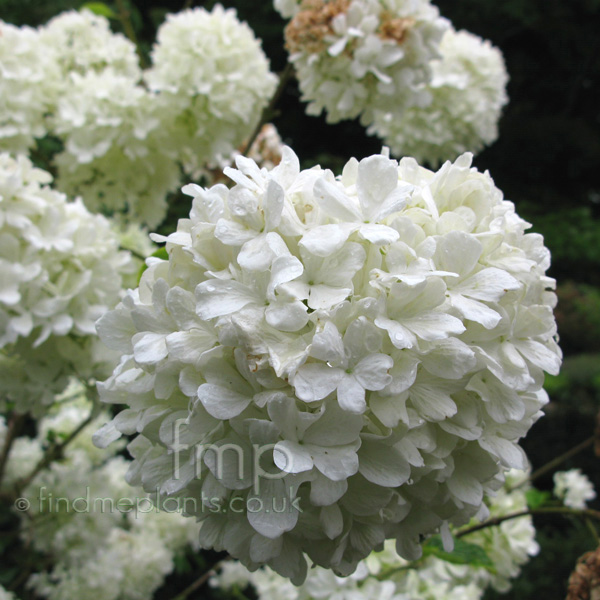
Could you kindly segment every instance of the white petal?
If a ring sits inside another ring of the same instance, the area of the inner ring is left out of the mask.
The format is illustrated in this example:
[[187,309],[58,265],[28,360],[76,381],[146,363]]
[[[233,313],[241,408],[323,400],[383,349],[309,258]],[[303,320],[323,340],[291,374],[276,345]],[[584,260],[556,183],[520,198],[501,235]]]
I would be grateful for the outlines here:
[[429,421],[440,421],[456,414],[457,410],[457,406],[448,393],[443,390],[442,388],[424,384],[416,384],[408,390],[413,405],[420,415]]
[[99,448],[106,448],[113,442],[120,438],[122,434],[117,430],[113,421],[110,421],[102,426],[102,427],[93,434],[92,441],[95,446]]
[[280,224],[284,201],[284,190],[276,181],[270,180],[265,191],[264,202],[265,224],[265,230],[270,231],[276,228]]
[[359,462],[355,446],[340,446],[324,448],[319,446],[307,445],[307,449],[310,451],[315,465],[319,471],[328,478],[334,481],[340,481],[352,476],[358,472]]
[[247,500],[247,517],[250,524],[257,532],[268,538],[274,539],[291,530],[295,527],[298,520],[298,512],[292,505],[292,500],[283,480],[264,480],[260,481],[260,493],[256,495],[257,500],[253,501],[250,495]]
[[318,284],[310,287],[308,303],[308,306],[314,310],[324,309],[325,310],[329,309],[342,302],[352,293],[352,289],[350,288],[331,287],[327,285]]
[[520,285],[518,281],[504,270],[496,268],[487,268],[478,272],[462,282],[457,286],[453,288],[453,291],[477,300],[492,301],[498,301],[506,293],[511,290],[519,289]]
[[197,314],[203,319],[207,320],[236,312],[248,304],[254,302],[262,303],[258,297],[246,286],[236,281],[212,279],[201,283],[196,287],[197,309]]
[[407,482],[410,476],[411,469],[408,463],[402,455],[396,448],[372,441],[363,440],[361,447],[358,454],[359,458],[359,471],[368,481],[386,487],[397,487]]
[[281,301],[270,304],[265,311],[265,318],[268,324],[280,331],[293,332],[300,330],[307,324],[309,317],[306,306],[302,302],[298,301],[287,302]]
[[343,373],[337,389],[337,396],[340,407],[346,411],[351,413],[360,414],[364,413],[366,409],[365,390],[363,386],[358,382],[354,376]]
[[359,229],[359,236],[375,245],[384,245],[396,242],[399,238],[399,233],[390,227],[379,224],[362,224]]
[[319,520],[327,537],[333,540],[343,532],[343,516],[338,504],[331,504],[333,505],[323,507],[320,512]]
[[372,354],[361,360],[353,369],[353,373],[357,380],[365,389],[372,390],[380,390],[387,386],[392,380],[392,376],[387,372],[393,367],[393,361],[390,356],[383,354]]
[[380,208],[387,196],[393,192],[397,187],[399,178],[398,173],[397,163],[381,155],[374,155],[359,161],[356,187],[359,200],[365,220],[371,220],[380,212]]
[[335,390],[342,376],[342,371],[339,369],[335,369],[321,363],[306,364],[299,368],[294,378],[293,383],[297,397],[304,401],[311,402],[323,399]]
[[288,440],[283,440],[276,444],[273,451],[273,460],[278,468],[287,473],[298,473],[311,470],[313,467],[313,461],[309,452],[305,446],[301,445],[297,442]]
[[138,333],[134,335],[132,339],[134,356],[136,361],[140,364],[153,364],[158,362],[167,356],[168,352],[165,339],[165,334],[147,332],[149,333]]
[[343,190],[339,188],[339,184],[328,182],[324,179],[318,179],[315,184],[314,189],[314,195],[319,201],[320,207],[330,216],[345,222],[358,222],[362,221],[360,212],[353,199],[346,195]]
[[345,358],[345,352],[343,339],[336,326],[331,321],[327,321],[322,331],[314,335],[311,346],[310,355],[323,361],[331,363],[334,367],[343,363]]
[[198,397],[209,414],[218,419],[230,419],[239,415],[251,402],[251,398],[235,392],[231,390],[217,385],[209,384],[204,384],[199,387],[197,392]]
[[487,329],[492,329],[501,321],[501,315],[497,312],[481,302],[459,295],[453,289],[450,296],[452,305],[464,318],[481,324]]
[[237,257],[238,264],[243,268],[252,271],[266,271],[270,266],[275,256],[267,242],[266,238],[266,234],[262,234],[244,243]]
[[413,333],[396,321],[385,318],[377,318],[374,322],[376,326],[381,328],[387,331],[391,341],[394,346],[399,349],[410,348],[416,343],[416,338]]
[[463,333],[466,329],[462,322],[458,319],[450,315],[439,312],[427,312],[408,319],[403,319],[402,324],[409,329],[419,337],[427,341],[437,340],[446,338],[450,335]]
[[543,344],[534,340],[518,340],[512,342],[518,351],[530,362],[552,375],[557,375],[560,369],[561,361],[561,357]]
[[328,224],[315,227],[306,233],[299,242],[299,245],[307,250],[315,256],[325,257],[339,250],[344,244],[350,235],[359,226],[346,224]]
[[249,229],[239,223],[225,219],[219,219],[216,224],[214,232],[214,236],[225,245],[236,246],[241,246],[248,241],[256,237],[257,233],[255,230]]

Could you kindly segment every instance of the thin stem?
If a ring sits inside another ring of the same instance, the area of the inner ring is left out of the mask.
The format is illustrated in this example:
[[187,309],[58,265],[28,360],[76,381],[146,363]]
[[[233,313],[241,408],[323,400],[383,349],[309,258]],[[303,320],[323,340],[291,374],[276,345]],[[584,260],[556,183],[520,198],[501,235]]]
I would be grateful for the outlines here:
[[208,570],[204,573],[197,579],[180,593],[171,600],[185,600],[195,591],[204,585],[210,577],[210,576],[214,574],[216,569],[225,561],[229,559],[229,557],[225,557],[227,558],[222,559],[217,562]]
[[589,518],[585,518],[585,522],[587,526],[595,540],[597,546],[600,546],[600,537],[596,528],[592,522]]
[[453,534],[456,539],[464,536],[489,527],[497,526],[503,522],[524,516],[530,516],[548,514],[561,514],[569,516],[587,517],[593,519],[600,520],[600,511],[589,509],[574,509],[566,507],[544,507],[546,508],[530,509],[516,512],[505,515],[494,517],[483,522],[461,530]]
[[[587,448],[593,445],[596,436],[591,436],[591,437],[578,444],[559,456],[553,459],[541,467],[532,472],[529,478],[529,482],[533,481],[545,474],[553,470],[561,464]],[[523,481],[518,485],[523,485]]]
[[118,17],[123,27],[123,29],[127,37],[135,44],[141,67],[144,68],[148,65],[139,45],[135,31],[132,24],[130,16],[131,14],[122,0],[116,0],[116,4],[118,8]]
[[13,414],[9,421],[5,440],[0,455],[0,482],[2,481],[12,445],[18,435],[23,423],[25,419],[24,415]]
[[19,493],[28,486],[38,473],[44,469],[56,460],[62,457],[65,449],[96,416],[96,412],[93,408],[87,418],[83,421],[61,442],[57,444],[53,443],[47,448],[43,456],[34,468],[29,475],[19,480],[16,485],[17,492]]
[[263,111],[260,119],[255,129],[250,137],[242,154],[246,156],[261,130],[264,125],[272,119],[274,112],[274,110],[287,84],[293,75],[294,71],[293,66],[289,61],[279,78],[279,84],[267,107]]
[[147,256],[145,256],[139,252],[133,249],[120,245],[118,250],[126,251],[130,253],[131,253],[131,255],[145,263],[146,257]]

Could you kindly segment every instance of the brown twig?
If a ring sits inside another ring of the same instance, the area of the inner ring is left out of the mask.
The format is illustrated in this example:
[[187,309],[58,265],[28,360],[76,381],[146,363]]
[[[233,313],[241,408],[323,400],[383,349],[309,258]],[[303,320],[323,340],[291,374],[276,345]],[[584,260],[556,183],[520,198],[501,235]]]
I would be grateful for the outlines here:
[[31,472],[25,477],[16,482],[15,488],[18,494],[30,484],[37,474],[63,455],[65,449],[79,434],[96,416],[96,412],[93,408],[88,417],[83,421],[61,442],[57,444],[53,443],[47,448],[43,456]]
[[209,569],[179,594],[171,600],[185,600],[189,597],[191,593],[195,591],[201,587],[207,582],[210,577],[221,564],[231,557],[227,557],[218,561]]
[[600,520],[600,511],[589,509],[574,509],[566,507],[544,507],[546,508],[529,509],[491,518],[485,521],[458,531],[453,535],[456,539],[483,529],[499,525],[503,522],[524,516],[531,516],[547,514],[560,514],[570,516],[585,517]]
[[595,436],[591,436],[591,437],[578,444],[559,456],[553,459],[541,467],[532,472],[529,478],[529,482],[536,480],[541,476],[553,470],[561,464],[587,448],[593,445],[595,440]]

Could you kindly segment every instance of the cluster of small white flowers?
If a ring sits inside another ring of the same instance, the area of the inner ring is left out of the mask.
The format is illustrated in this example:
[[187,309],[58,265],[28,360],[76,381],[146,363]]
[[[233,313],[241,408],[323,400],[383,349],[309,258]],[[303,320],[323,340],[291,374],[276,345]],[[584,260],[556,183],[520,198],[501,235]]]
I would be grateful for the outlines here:
[[[180,220],[177,231],[166,238],[169,260],[151,259],[137,290],[128,292],[120,305],[99,320],[98,329],[104,343],[124,356],[110,379],[99,386],[102,400],[131,406],[97,434],[98,443],[108,443],[122,434],[139,434],[130,446],[134,459],[129,481],[164,494],[197,498],[202,545],[227,551],[252,569],[264,563],[298,583],[306,574],[305,552],[313,562],[345,575],[386,538],[396,539],[398,553],[411,560],[421,554],[420,539],[451,520],[457,525],[486,512],[483,495],[500,487],[506,467],[525,468],[525,456],[518,445],[548,400],[542,388],[543,372],[557,373],[562,358],[555,339],[553,280],[545,276],[550,257],[540,234],[524,234],[528,227],[489,177],[473,168],[468,154],[432,173],[408,158],[398,163],[381,154],[348,162],[339,178],[317,167],[300,172],[298,157],[287,147],[280,165],[269,172],[243,157],[226,173],[237,185],[183,188],[194,199],[189,219]],[[200,451],[211,444],[237,451]],[[252,468],[258,447],[262,455],[258,471]],[[182,468],[174,469],[173,452]]]
[[0,24],[0,149],[24,152],[48,132],[60,138],[65,148],[54,159],[58,169],[57,188],[71,196],[81,196],[89,209],[125,213],[127,218],[155,227],[166,217],[166,195],[176,189],[181,178],[180,162],[195,176],[203,165],[229,156],[252,131],[275,88],[276,78],[269,70],[269,63],[250,28],[237,20],[235,11],[216,6],[210,13],[200,8],[169,16],[160,29],[153,53],[154,65],[142,74],[134,44],[121,35],[112,33],[107,19],[85,10],[65,12],[37,30]]
[[304,100],[308,101],[307,114],[319,115],[325,109],[328,122],[332,123],[360,116],[364,125],[372,123],[374,110],[395,110],[421,103],[426,100],[420,85],[430,80],[430,61],[439,56],[438,46],[448,24],[428,0],[299,0],[295,3],[274,3],[284,17],[294,16],[286,28],[286,45],[290,53],[290,61],[294,66]]
[[48,45],[61,72],[56,84],[58,91],[54,109],[48,120],[51,131],[63,141],[64,151],[54,158],[58,168],[57,187],[68,194],[81,196],[89,208],[95,211],[125,211],[128,218],[154,226],[163,221],[166,211],[166,195],[177,188],[180,174],[174,155],[165,153],[160,111],[155,96],[140,85],[142,75],[134,44],[119,34],[112,33],[107,19],[85,11],[79,12],[71,11],[58,16],[41,29],[40,40]]
[[434,166],[444,160],[451,159],[466,151],[477,152],[497,139],[498,131],[497,125],[503,106],[507,103],[506,86],[508,77],[501,52],[490,43],[468,32],[450,29],[445,33],[440,46],[441,58],[431,61],[433,75],[431,81],[423,87],[429,97],[428,102],[399,111],[377,112],[368,133],[379,135],[396,156],[412,156],[419,160],[426,160]]
[[55,81],[58,90],[69,85],[69,79],[74,72],[83,75],[91,71],[101,73],[107,69],[135,80],[139,79],[141,74],[135,45],[122,34],[116,34],[111,31],[109,21],[105,18],[85,9],[79,11],[72,10],[60,14],[39,29],[40,43],[45,52],[51,54],[58,65],[62,76]]
[[[41,369],[34,375],[43,389],[44,383],[56,381],[64,368],[54,369],[61,356],[77,362],[86,362],[79,353],[84,347],[88,348],[88,363],[93,363],[92,354],[98,351],[87,341],[89,336],[95,337],[95,321],[107,310],[115,306],[121,295],[122,275],[127,274],[133,267],[129,253],[119,251],[119,239],[104,216],[90,214],[80,201],[68,202],[65,196],[49,187],[50,174],[33,166],[23,155],[14,160],[7,154],[0,154],[0,348],[5,369],[25,361],[23,373],[25,379],[30,379],[32,364],[26,359],[31,358]],[[3,379],[2,386],[19,388],[19,367],[12,378]],[[55,335],[65,341],[55,354],[51,339]],[[38,349],[45,341],[49,344],[42,353]],[[23,405],[18,410],[28,410]]]
[[50,108],[51,99],[45,89],[47,80],[58,75],[46,49],[40,43],[38,32],[28,27],[17,28],[0,20],[0,150],[16,153],[26,153],[34,144],[35,138],[44,136],[47,132],[44,115]]
[[269,63],[251,29],[239,21],[233,9],[224,10],[219,4],[210,12],[198,7],[170,15],[158,30],[156,43],[152,52],[153,66],[145,72],[145,79],[150,90],[158,93],[157,99],[163,118],[162,127],[169,131],[169,136],[164,143],[172,147],[188,173],[194,174],[207,163],[229,156],[251,132],[257,123],[276,86],[276,78],[269,70]]
[[[277,597],[286,600],[312,600],[332,598],[339,600],[368,600],[375,598],[387,600],[478,600],[483,597],[486,588],[492,585],[496,590],[506,592],[510,586],[510,580],[518,576],[520,569],[538,550],[531,516],[505,521],[500,525],[485,529],[467,536],[468,542],[480,546],[494,564],[495,573],[478,566],[454,564],[432,556],[413,565],[398,556],[391,543],[387,542],[383,551],[373,553],[358,565],[356,572],[349,577],[341,578],[330,571],[319,567],[310,570],[306,581],[298,588],[268,567],[251,573],[238,562],[225,562],[220,572],[211,578],[211,585],[229,589],[235,586],[244,589],[249,583],[255,588],[260,600]],[[510,490],[502,489],[497,497],[491,499],[490,510],[492,515],[500,516],[526,509],[527,505],[523,489]]]
[[572,470],[556,472],[553,477],[554,483],[554,495],[561,500],[565,506],[576,509],[582,509],[586,508],[586,502],[596,498],[596,492],[592,483],[586,475],[582,473],[580,469],[570,469]]
[[[190,544],[196,544],[197,529],[175,512],[157,511],[140,491],[131,488],[123,480],[129,463],[121,457],[113,455],[123,446],[117,445],[109,450],[100,450],[91,444],[91,433],[110,416],[103,411],[65,448],[64,458],[38,474],[21,495],[30,502],[29,514],[34,516],[33,520],[26,516],[22,519],[22,538],[40,553],[58,557],[50,571],[33,574],[28,584],[37,594],[50,600],[76,600],[96,596],[108,600],[149,600],[173,568],[174,555]],[[9,486],[16,480],[29,474],[43,455],[44,447],[53,439],[61,439],[72,432],[92,411],[92,403],[85,398],[85,386],[74,381],[40,422],[37,438],[21,437],[16,439],[12,446],[3,483]]]

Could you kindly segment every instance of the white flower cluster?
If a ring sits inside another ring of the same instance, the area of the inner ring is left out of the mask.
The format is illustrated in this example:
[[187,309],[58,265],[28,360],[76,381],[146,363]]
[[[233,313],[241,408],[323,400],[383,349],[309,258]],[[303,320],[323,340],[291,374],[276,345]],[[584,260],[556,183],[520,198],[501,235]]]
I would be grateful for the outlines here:
[[[121,457],[113,455],[121,448],[117,444],[111,451],[100,450],[91,444],[91,434],[109,415],[101,412],[66,448],[64,458],[38,474],[22,495],[31,504],[28,515],[22,514],[22,535],[24,543],[29,544],[42,555],[52,555],[56,559],[49,571],[41,571],[32,575],[27,583],[39,596],[54,600],[77,600],[90,597],[98,597],[108,600],[151,600],[154,592],[174,568],[173,557],[189,544],[196,544],[197,529],[175,512],[157,511],[143,493],[128,486],[123,479],[129,463]],[[83,386],[75,383],[57,402],[48,415],[40,420],[37,438],[16,438],[9,455],[5,483],[9,485],[20,477],[27,476],[40,459],[48,440],[70,434],[88,415],[93,405],[83,397]]]
[[244,23],[239,22],[233,9],[225,10],[219,4],[210,12],[198,7],[170,15],[158,31],[157,40],[152,52],[153,66],[144,74],[149,89],[158,94],[159,109],[166,115],[162,126],[170,132],[165,142],[175,150],[188,173],[194,173],[204,164],[229,155],[253,130],[274,91],[277,79],[269,70],[269,63],[251,29]]
[[295,2],[276,2],[275,6],[285,17],[294,16],[285,29],[286,43],[304,99],[308,101],[307,114],[319,115],[325,109],[328,123],[360,116],[362,124],[371,124],[374,110],[390,110],[421,103],[424,98],[419,86],[430,79],[430,61],[439,56],[439,43],[448,25],[446,20],[440,17],[438,9],[427,0],[299,0]]
[[122,36],[111,32],[108,20],[85,10],[81,12],[70,11],[59,15],[40,30],[40,42],[50,49],[61,75],[54,81],[56,98],[53,110],[48,118],[49,128],[63,142],[64,150],[54,158],[58,168],[57,187],[69,195],[80,195],[91,210],[126,211],[129,218],[155,227],[162,221],[166,212],[166,195],[176,189],[180,176],[175,156],[164,151],[162,122],[155,96],[140,85],[142,75],[134,44]]
[[440,46],[441,58],[431,61],[432,80],[423,87],[429,97],[428,101],[401,111],[377,112],[368,132],[380,136],[396,156],[408,155],[420,160],[426,160],[434,166],[444,160],[451,159],[466,151],[477,152],[497,139],[498,132],[497,125],[503,106],[507,103],[506,86],[508,77],[501,52],[490,43],[468,32],[450,29],[445,33]]
[[[122,276],[128,273],[133,265],[129,253],[119,251],[118,237],[104,217],[90,214],[80,201],[68,202],[65,196],[49,187],[51,174],[34,167],[24,155],[15,160],[7,154],[0,154],[0,342],[2,369],[17,369],[10,378],[2,378],[2,389],[14,386],[17,394],[21,383],[17,364],[24,359],[23,377],[39,384],[41,388],[59,378],[61,368],[55,368],[62,358],[85,363],[86,359],[80,353],[87,346],[87,362],[93,363],[93,353],[101,360],[89,336],[95,337],[95,321],[107,310],[115,306],[121,295]],[[55,350],[52,339],[55,335],[65,341]],[[31,377],[32,364],[29,359],[38,364],[39,370]],[[43,351],[38,348],[47,343]]]
[[451,520],[457,525],[485,512],[483,495],[500,487],[506,467],[525,468],[525,457],[517,443],[539,416],[547,397],[542,388],[543,372],[557,373],[561,355],[555,339],[553,280],[545,276],[550,257],[540,235],[523,233],[530,225],[519,218],[488,175],[473,169],[468,154],[432,173],[408,158],[398,163],[381,154],[348,162],[339,178],[317,167],[301,172],[296,155],[286,147],[281,164],[269,171],[242,157],[226,173],[236,184],[233,188],[186,186],[184,191],[194,197],[191,213],[167,239],[168,260],[151,259],[137,290],[128,292],[120,305],[100,319],[97,330],[107,345],[124,356],[111,377],[98,387],[103,401],[130,405],[97,435],[98,443],[108,443],[122,434],[139,434],[129,447],[135,457],[129,480],[162,494],[197,498],[196,516],[203,521],[201,543],[227,551],[252,569],[263,563],[299,583],[306,575],[305,552],[313,562],[345,575],[386,538],[396,539],[398,553],[410,559],[420,556],[420,539]]
[[55,82],[57,87],[69,85],[68,79],[74,72],[83,75],[91,71],[99,73],[108,70],[137,80],[141,75],[135,45],[122,34],[116,34],[111,31],[109,21],[105,18],[84,9],[80,11],[71,10],[60,14],[39,29],[40,41],[46,52],[52,54],[61,71],[62,79]]
[[[251,573],[238,562],[225,562],[219,574],[211,577],[211,585],[227,589],[236,586],[243,589],[250,583],[256,590],[259,600],[278,598],[286,600],[314,600],[332,598],[339,600],[370,600],[374,598],[385,600],[480,600],[488,587],[493,586],[497,591],[507,592],[510,586],[510,580],[518,576],[521,566],[539,551],[531,516],[504,521],[500,526],[491,527],[469,535],[465,540],[482,548],[493,563],[495,573],[479,566],[454,564],[432,556],[412,565],[398,556],[390,543],[386,542],[384,551],[372,554],[359,564],[355,574],[345,578],[338,577],[330,571],[319,567],[310,570],[306,581],[298,588],[268,567]],[[490,511],[496,517],[527,509],[524,491],[520,489],[511,491],[501,489],[497,497],[491,499]]]
[[596,498],[596,492],[592,483],[586,475],[582,473],[580,469],[570,469],[572,470],[556,472],[553,477],[554,483],[554,495],[562,501],[565,506],[576,509],[582,509],[586,508],[586,502]]
[[57,78],[58,73],[46,49],[40,43],[37,31],[27,27],[18,28],[0,20],[0,149],[16,153],[24,153],[34,145],[34,139],[44,136],[47,132],[44,116],[50,108],[52,99],[46,88],[48,78]]
[[57,187],[68,195],[81,196],[90,210],[126,213],[128,218],[154,227],[164,219],[167,210],[166,195],[179,187],[181,162],[194,176],[205,163],[227,158],[252,131],[275,88],[276,78],[269,70],[269,63],[250,28],[236,19],[235,11],[216,6],[210,13],[200,8],[170,15],[160,29],[153,53],[154,65],[144,73],[139,66],[135,45],[123,36],[111,32],[108,20],[86,10],[65,12],[37,30],[18,28],[0,22],[0,149],[25,152],[48,132],[60,139],[65,149],[53,158],[58,170]]

